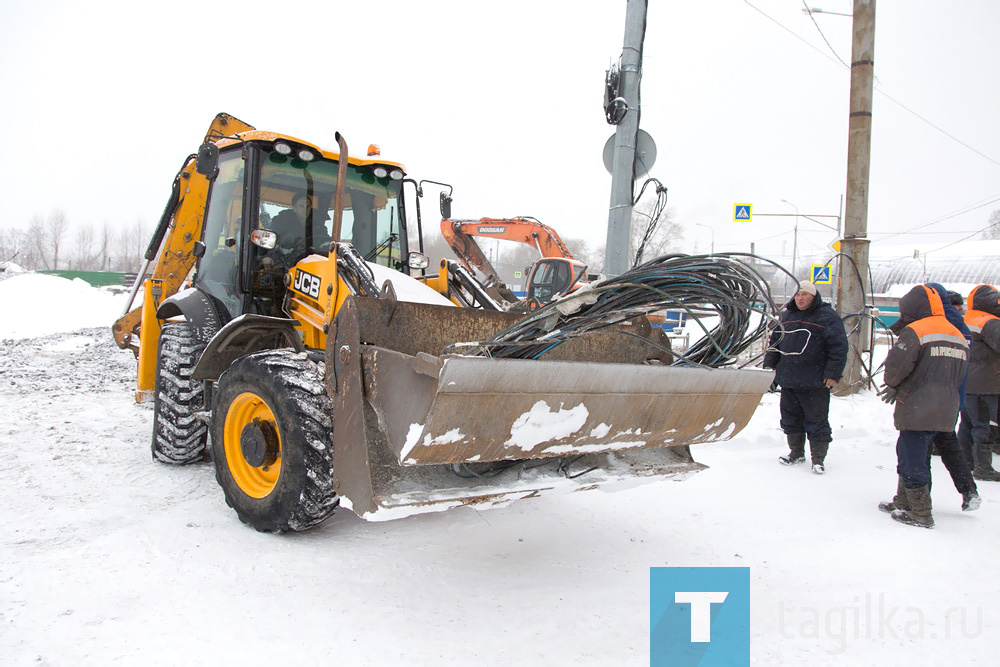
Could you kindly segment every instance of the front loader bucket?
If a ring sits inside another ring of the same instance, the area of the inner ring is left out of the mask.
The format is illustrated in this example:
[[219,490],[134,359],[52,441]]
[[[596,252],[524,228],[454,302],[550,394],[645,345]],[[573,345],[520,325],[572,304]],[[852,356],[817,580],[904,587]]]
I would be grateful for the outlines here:
[[744,428],[774,376],[769,371],[684,368],[640,363],[652,348],[630,336],[608,332],[565,344],[551,360],[498,359],[441,354],[456,330],[467,334],[458,340],[481,340],[510,324],[508,314],[399,303],[389,307],[375,299],[350,300],[338,315],[336,333],[328,350],[328,384],[334,397],[334,471],[338,491],[360,515],[373,518],[464,504],[502,503],[552,490],[574,490],[635,479],[682,475],[704,468],[692,460],[686,445],[726,440]]

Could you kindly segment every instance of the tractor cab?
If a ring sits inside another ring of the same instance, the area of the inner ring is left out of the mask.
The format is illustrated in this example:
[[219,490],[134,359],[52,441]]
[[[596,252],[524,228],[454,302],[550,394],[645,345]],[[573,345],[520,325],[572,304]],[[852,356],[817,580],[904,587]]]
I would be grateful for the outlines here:
[[[283,140],[234,142],[220,150],[207,198],[203,236],[196,252],[200,256],[194,272],[194,285],[210,296],[225,321],[246,313],[281,316],[286,273],[302,259],[314,254],[327,255],[331,244],[338,161],[323,156],[318,149]],[[336,240],[351,243],[364,260],[396,269],[402,268],[408,244],[401,192],[403,170],[389,166],[348,164],[345,188],[341,238]]]

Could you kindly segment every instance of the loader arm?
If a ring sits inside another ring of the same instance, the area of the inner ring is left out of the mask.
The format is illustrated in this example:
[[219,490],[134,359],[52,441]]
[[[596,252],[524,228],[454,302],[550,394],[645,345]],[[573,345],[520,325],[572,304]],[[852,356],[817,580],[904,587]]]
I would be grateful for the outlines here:
[[[149,278],[153,283],[154,311],[161,301],[177,293],[195,264],[194,245],[201,237],[204,210],[210,179],[195,170],[195,155],[189,155],[175,177],[170,197],[144,256],[143,269],[138,274],[124,313],[113,325],[113,335],[120,349],[130,349],[139,357],[139,347],[135,339],[142,321],[142,306],[133,307],[136,295],[143,285],[149,264],[154,262]],[[213,120],[204,138],[205,143],[241,132],[255,130],[252,126],[228,114],[220,113]]]

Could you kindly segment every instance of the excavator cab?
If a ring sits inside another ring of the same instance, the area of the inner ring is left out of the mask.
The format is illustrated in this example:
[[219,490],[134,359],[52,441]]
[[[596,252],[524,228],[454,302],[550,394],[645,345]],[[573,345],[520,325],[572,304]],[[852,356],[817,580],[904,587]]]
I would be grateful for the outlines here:
[[533,266],[527,282],[526,298],[544,304],[549,302],[580,287],[583,283],[587,282],[586,265],[576,260],[565,258],[541,258]]

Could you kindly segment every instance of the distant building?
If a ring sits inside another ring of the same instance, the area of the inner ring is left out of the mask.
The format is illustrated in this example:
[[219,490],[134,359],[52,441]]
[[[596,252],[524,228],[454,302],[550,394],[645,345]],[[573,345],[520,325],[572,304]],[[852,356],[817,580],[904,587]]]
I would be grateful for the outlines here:
[[1000,240],[984,240],[978,239],[952,244],[927,244],[904,246],[900,245],[883,247],[873,243],[870,252],[871,290],[877,295],[900,297],[914,285],[935,282],[964,295],[980,284],[997,284],[1000,280]]

